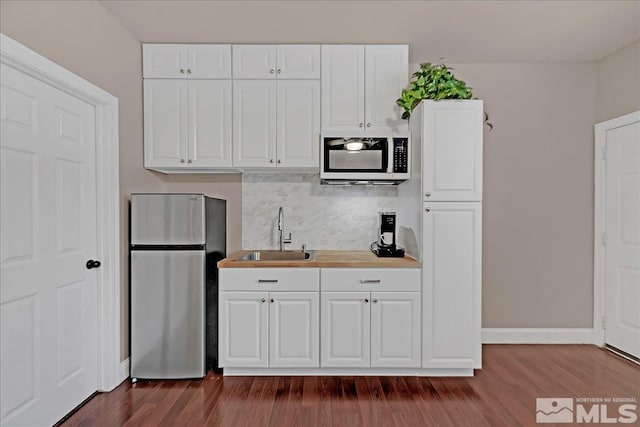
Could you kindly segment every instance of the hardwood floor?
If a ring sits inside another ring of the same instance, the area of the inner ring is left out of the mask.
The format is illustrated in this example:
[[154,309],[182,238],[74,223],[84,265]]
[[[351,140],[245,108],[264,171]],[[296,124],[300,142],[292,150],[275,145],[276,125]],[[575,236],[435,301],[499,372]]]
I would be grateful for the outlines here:
[[210,373],[204,380],[192,381],[125,382],[111,393],[98,394],[61,425],[68,426],[154,426],[158,425],[197,426],[210,425],[233,426],[425,426],[502,426],[535,425],[536,397],[616,397],[640,399],[640,367],[605,350],[586,345],[484,345],[483,350],[483,368],[472,378],[362,377],[223,377]]

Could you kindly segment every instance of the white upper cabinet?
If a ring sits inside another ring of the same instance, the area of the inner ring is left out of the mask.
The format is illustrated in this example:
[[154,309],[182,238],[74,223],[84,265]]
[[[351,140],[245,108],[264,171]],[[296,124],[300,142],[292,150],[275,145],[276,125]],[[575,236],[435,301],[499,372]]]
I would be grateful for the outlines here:
[[320,82],[316,80],[292,80],[288,81],[278,81],[277,86],[277,167],[318,167],[319,163],[320,108]]
[[277,45],[277,66],[276,73],[278,79],[320,79],[320,45]]
[[315,45],[233,45],[233,79],[320,79],[320,46]]
[[318,167],[319,160],[320,88],[317,80],[268,81],[264,80],[235,80],[234,84],[233,121],[233,166],[241,168],[269,168],[278,167],[299,168]]
[[481,368],[481,249],[482,222],[481,217],[481,202],[438,202],[436,203],[424,203],[423,218],[423,245],[424,249],[423,266],[423,337],[422,368]]
[[188,115],[187,88],[187,82],[178,80],[151,79],[144,81],[144,159],[145,167],[172,168],[185,166],[187,158],[187,148],[188,134],[187,119]]
[[276,167],[276,82],[261,80],[238,80],[233,82],[233,167]]
[[403,45],[322,45],[322,131],[339,132],[347,132],[351,134],[384,134],[406,132],[408,128],[406,121],[401,119],[402,110],[394,103],[408,83],[408,47]]
[[195,45],[187,45],[187,77],[195,79],[231,79],[231,45],[225,45],[193,44]]
[[193,80],[188,82],[188,121],[189,125],[188,134],[188,166],[196,168],[231,167],[232,161],[232,108],[232,85],[231,80]]
[[175,44],[143,44],[143,78],[181,79],[186,78],[209,79],[231,79],[231,45],[217,45],[205,44],[197,45]]
[[483,102],[479,100],[452,100],[450,101],[425,101],[415,112],[423,115],[421,132],[423,141],[423,196],[425,201],[482,201],[483,135]]
[[391,131],[395,133],[408,132],[408,121],[401,118],[403,110],[394,102],[400,97],[402,89],[406,88],[408,84],[408,45],[366,45],[365,50],[365,126],[367,132],[376,133],[383,133]]
[[365,117],[364,104],[365,75],[364,68],[365,61],[364,54],[364,46],[358,45],[322,45],[322,52],[322,131],[333,131],[340,132],[344,131],[364,133],[364,121]]
[[168,172],[185,169],[231,167],[231,80],[198,80],[184,81],[169,79],[144,79],[144,163],[147,168]]

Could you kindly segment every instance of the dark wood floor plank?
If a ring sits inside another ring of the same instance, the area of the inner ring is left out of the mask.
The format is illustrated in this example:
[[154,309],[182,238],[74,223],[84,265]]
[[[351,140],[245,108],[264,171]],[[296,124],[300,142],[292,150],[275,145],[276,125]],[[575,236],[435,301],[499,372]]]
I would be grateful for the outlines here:
[[484,345],[483,350],[483,368],[472,378],[362,377],[224,377],[212,372],[204,380],[181,381],[140,381],[133,385],[128,380],[112,392],[98,394],[63,423],[64,427],[105,426],[302,426],[306,427],[323,426],[403,426],[500,426],[535,425],[535,397],[630,397],[640,400],[640,367],[607,351],[589,345]]

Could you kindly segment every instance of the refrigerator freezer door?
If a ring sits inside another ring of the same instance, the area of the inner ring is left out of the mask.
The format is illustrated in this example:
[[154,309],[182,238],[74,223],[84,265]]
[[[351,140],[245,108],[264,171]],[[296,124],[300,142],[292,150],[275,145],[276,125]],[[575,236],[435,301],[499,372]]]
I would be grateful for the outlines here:
[[204,196],[195,194],[133,194],[131,204],[131,245],[200,245],[205,243]]
[[204,334],[205,298],[204,273],[205,251],[131,251],[131,377],[154,379],[187,378],[203,377],[205,373],[205,338]]

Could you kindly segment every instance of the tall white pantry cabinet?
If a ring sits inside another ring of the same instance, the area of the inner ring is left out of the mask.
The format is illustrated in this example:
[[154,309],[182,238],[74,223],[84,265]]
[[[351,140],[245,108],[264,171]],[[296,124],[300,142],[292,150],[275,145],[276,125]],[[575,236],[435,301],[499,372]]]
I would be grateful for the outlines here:
[[483,102],[479,100],[448,100],[444,101],[423,101],[413,112],[410,119],[413,151],[412,179],[399,187],[401,206],[399,223],[405,225],[407,233],[401,231],[401,236],[414,236],[403,241],[409,253],[422,261],[422,368],[481,368],[482,187],[483,135]]

